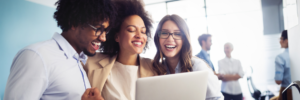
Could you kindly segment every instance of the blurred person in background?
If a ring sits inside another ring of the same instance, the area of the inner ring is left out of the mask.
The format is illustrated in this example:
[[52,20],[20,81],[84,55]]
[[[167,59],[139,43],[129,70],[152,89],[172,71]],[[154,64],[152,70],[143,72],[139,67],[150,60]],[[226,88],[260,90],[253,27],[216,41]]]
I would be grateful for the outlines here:
[[100,50],[95,56],[89,58],[85,67],[91,86],[99,89],[102,95],[105,100],[135,100],[136,82],[137,78],[153,76],[156,74],[151,69],[151,59],[144,58],[139,55],[141,53],[148,47],[148,42],[151,37],[151,33],[152,21],[149,16],[144,9],[140,0],[115,0],[114,3],[117,9],[118,16],[115,25],[111,30],[107,36],[107,41],[102,43]]
[[218,78],[216,76],[207,64],[201,59],[192,56],[192,49],[190,39],[190,35],[188,27],[186,23],[180,16],[174,14],[172,15],[167,15],[161,19],[155,33],[154,39],[155,45],[157,49],[157,52],[153,61],[153,67],[155,71],[158,75],[173,74],[185,72],[187,72],[209,70],[208,80],[207,86],[206,99],[204,100],[223,100],[223,96],[220,91],[220,86],[218,82]]
[[53,17],[57,20],[57,24],[62,30],[62,34],[56,33],[53,35],[52,39],[25,47],[17,53],[12,63],[10,73],[5,91],[4,100],[81,100],[93,99],[102,100],[98,90],[94,88],[90,89],[91,87],[82,64],[86,64],[87,56],[94,56],[101,43],[106,41],[106,34],[115,19],[116,12],[112,3],[108,0],[60,0],[56,2],[57,7]]
[[224,51],[226,55],[226,57],[225,58],[218,61],[219,68],[218,72],[220,73],[217,75],[220,80],[222,80],[222,85],[221,90],[224,96],[224,100],[243,100],[243,97],[241,87],[239,82],[238,81],[239,79],[243,77],[244,73],[241,64],[241,62],[237,59],[232,58],[231,54],[233,50],[233,45],[230,43],[226,43],[224,46]]
[[[280,40],[280,44],[282,49],[283,47],[285,50],[284,52],[278,55],[275,59],[275,80],[276,84],[281,85],[281,87],[279,93],[280,93],[279,96],[276,96],[270,99],[271,100],[282,100],[282,91],[290,84],[291,84],[290,64],[289,50],[288,47],[288,34],[287,30],[284,30],[281,35]],[[287,100],[292,100],[292,91],[293,90],[289,89],[287,91]]]
[[209,52],[211,48],[212,43],[211,36],[210,34],[202,34],[202,35],[198,37],[198,41],[202,49],[196,56],[204,60],[211,68],[214,72],[215,74],[215,70],[213,64],[210,59],[210,54]]

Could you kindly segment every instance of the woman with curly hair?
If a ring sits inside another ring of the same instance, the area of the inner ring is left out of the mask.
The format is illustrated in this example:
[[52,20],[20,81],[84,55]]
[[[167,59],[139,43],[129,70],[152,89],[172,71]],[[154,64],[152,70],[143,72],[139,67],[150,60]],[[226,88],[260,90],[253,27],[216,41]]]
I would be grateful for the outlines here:
[[147,46],[148,40],[151,36],[150,31],[151,26],[152,28],[151,22],[152,22],[148,15],[145,11],[141,2],[137,0],[123,1],[118,0],[113,2],[116,4],[118,16],[115,25],[111,30],[107,36],[107,41],[102,43],[100,47],[100,52],[93,57],[89,58],[86,65],[86,72],[88,73],[88,77],[92,87],[95,87],[99,89],[104,99],[109,100],[135,100],[135,85],[137,78],[152,76],[156,74],[151,69],[151,60],[139,56]]
[[179,16],[174,14],[175,15],[167,15],[160,21],[155,34],[154,39],[155,44],[157,49],[157,52],[153,61],[153,70],[159,75],[172,74],[184,72],[199,71],[208,70],[209,72],[208,79],[208,83],[206,96],[206,100],[221,100],[223,99],[223,95],[221,94],[220,87],[218,83],[218,78],[215,76],[213,72],[205,62],[201,59],[196,57],[192,57],[191,45],[189,31],[188,27],[184,20]]

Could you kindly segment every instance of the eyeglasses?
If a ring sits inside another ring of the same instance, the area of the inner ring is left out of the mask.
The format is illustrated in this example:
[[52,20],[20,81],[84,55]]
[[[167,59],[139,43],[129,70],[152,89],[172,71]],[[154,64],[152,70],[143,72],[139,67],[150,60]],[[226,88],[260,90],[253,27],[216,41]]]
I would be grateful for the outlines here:
[[183,36],[181,33],[182,32],[176,32],[172,33],[166,32],[161,32],[159,35],[160,38],[165,39],[169,38],[170,35],[172,35],[172,37],[176,40],[181,40]]
[[[101,28],[96,28],[96,27],[90,24],[88,24],[89,26],[95,30],[95,36],[97,36],[97,37],[101,35],[102,35],[103,32],[107,30],[105,29],[104,26],[99,27]],[[107,31],[106,33],[108,33]]]

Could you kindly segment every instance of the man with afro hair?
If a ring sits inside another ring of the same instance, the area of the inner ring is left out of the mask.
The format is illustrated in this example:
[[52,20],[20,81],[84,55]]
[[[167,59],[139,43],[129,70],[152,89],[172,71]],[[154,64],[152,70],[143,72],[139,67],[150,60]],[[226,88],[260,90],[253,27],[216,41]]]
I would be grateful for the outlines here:
[[99,48],[102,42],[106,42],[106,35],[116,17],[116,11],[113,3],[109,0],[59,0],[54,4],[58,5],[54,14],[57,24],[62,30],[62,34],[56,33],[53,35],[52,39],[34,44],[26,47],[19,51],[16,55],[11,66],[10,74],[8,79],[4,97],[4,100],[75,100],[102,99],[98,89],[92,88],[83,67],[87,59],[87,56],[93,56]]

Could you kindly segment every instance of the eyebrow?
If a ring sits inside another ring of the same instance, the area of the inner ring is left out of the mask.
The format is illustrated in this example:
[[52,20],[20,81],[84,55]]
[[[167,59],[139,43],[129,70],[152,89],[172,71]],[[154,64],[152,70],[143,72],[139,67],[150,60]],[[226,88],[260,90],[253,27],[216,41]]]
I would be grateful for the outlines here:
[[[125,28],[132,27],[138,28],[134,25],[129,25]],[[142,28],[146,28],[144,25]]]
[[[167,29],[162,29],[162,31],[170,31]],[[175,30],[173,31],[177,31],[182,32],[180,30]]]

